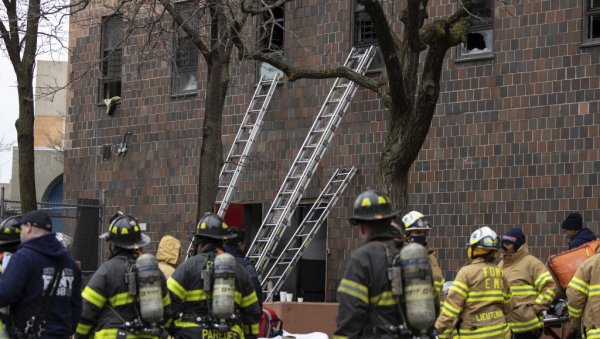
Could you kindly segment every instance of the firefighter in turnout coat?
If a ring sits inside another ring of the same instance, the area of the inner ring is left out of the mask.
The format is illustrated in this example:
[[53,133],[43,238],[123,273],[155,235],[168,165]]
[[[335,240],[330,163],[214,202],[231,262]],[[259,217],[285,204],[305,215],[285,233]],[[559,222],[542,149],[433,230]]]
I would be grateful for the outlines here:
[[213,292],[212,282],[209,273],[215,260],[216,255],[223,253],[223,242],[227,239],[228,231],[228,226],[217,214],[207,213],[198,222],[195,233],[198,249],[196,255],[183,262],[176,270],[167,282],[173,304],[173,309],[177,315],[173,322],[173,333],[176,338],[197,338],[210,339],[229,338],[234,339],[257,338],[259,329],[259,320],[262,314],[254,287],[246,270],[240,265],[236,263],[235,268],[235,290],[234,294],[235,318],[226,320],[229,327],[225,332],[215,328],[221,320],[215,318],[211,311]]
[[[154,332],[149,332],[148,324],[144,324],[140,314],[139,296],[131,294],[128,282],[129,275],[134,269],[137,257],[141,255],[141,249],[150,242],[150,238],[142,232],[137,221],[134,217],[118,212],[111,220],[108,231],[99,237],[109,241],[111,254],[110,258],[98,268],[82,292],[83,304],[82,316],[77,328],[76,338],[88,338],[93,332],[94,338],[110,339],[116,338],[157,338],[162,334],[159,328],[154,328]],[[170,297],[166,285],[166,280],[160,271],[161,278],[162,300],[166,323],[161,325],[168,326]]]
[[392,295],[387,273],[388,265],[388,248],[395,248],[390,222],[398,214],[393,209],[389,199],[376,190],[366,190],[357,197],[354,203],[353,215],[350,219],[351,224],[359,226],[359,234],[364,244],[353,253],[346,271],[337,291],[337,299],[339,303],[336,319],[336,329],[333,338],[398,338],[392,328],[402,322],[396,299]]
[[566,291],[568,302],[569,320],[574,332],[580,329],[586,338],[600,338],[600,256],[597,251],[595,255],[585,261],[577,270],[569,284]]
[[507,321],[515,339],[539,338],[542,332],[543,324],[543,318],[542,311],[548,309],[555,297],[555,284],[550,274],[543,263],[533,255],[529,254],[525,236],[520,228],[513,228],[502,237],[503,260],[499,265],[503,270],[504,275],[508,280],[512,294],[514,308],[507,316]]
[[447,338],[452,334],[453,338],[499,338],[506,339],[510,338],[510,332],[506,320],[506,316],[511,310],[511,295],[508,282],[501,269],[494,263],[498,257],[499,241],[495,232],[485,225],[471,234],[468,247],[468,257],[470,261],[458,271],[457,275],[450,288],[440,315],[434,325],[440,338]]
[[[405,238],[407,242],[415,242],[427,247],[427,237],[429,232],[432,228],[432,226],[422,213],[415,211],[411,211],[401,218],[405,228]],[[441,291],[445,280],[436,255],[436,250],[428,248],[428,256],[429,264],[432,270],[434,286],[436,294],[442,303],[443,297]]]

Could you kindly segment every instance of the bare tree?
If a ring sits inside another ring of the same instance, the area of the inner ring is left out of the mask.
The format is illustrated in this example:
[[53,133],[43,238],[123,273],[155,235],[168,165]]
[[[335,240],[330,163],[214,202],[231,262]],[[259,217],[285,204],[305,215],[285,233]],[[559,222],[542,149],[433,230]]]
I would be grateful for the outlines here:
[[[408,204],[408,195],[407,191],[409,172],[427,136],[435,110],[440,92],[440,76],[446,53],[450,48],[459,44],[469,31],[473,15],[470,11],[481,4],[482,0],[458,0],[455,12],[445,17],[428,20],[427,8],[428,0],[413,0],[402,2],[404,7],[396,18],[388,16],[381,1],[369,0],[358,0],[372,19],[385,67],[385,77],[384,81],[364,76],[344,67],[316,71],[294,67],[291,63],[273,54],[247,52],[252,58],[267,62],[283,71],[289,81],[305,78],[319,78],[345,77],[368,89],[376,92],[384,104],[390,111],[386,144],[379,163],[381,183],[400,210],[405,210]],[[261,11],[249,6],[246,11],[255,13]],[[419,63],[424,53],[422,72],[419,72]],[[404,28],[401,32],[394,23],[399,21]]]
[[19,104],[19,117],[15,123],[17,134],[19,161],[19,185],[22,211],[26,212],[37,208],[37,200],[35,187],[34,156],[34,103],[33,82],[36,57],[43,53],[52,55],[65,47],[63,23],[72,6],[81,6],[79,2],[71,4],[69,0],[3,0],[0,9],[0,31],[2,43],[0,47],[10,60],[17,79],[17,88]]

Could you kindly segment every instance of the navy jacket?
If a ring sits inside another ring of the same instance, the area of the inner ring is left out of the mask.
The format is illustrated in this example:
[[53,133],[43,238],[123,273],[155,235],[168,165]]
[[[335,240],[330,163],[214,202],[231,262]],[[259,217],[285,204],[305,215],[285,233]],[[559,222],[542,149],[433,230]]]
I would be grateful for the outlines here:
[[596,235],[589,229],[587,228],[583,228],[577,232],[573,238],[569,241],[568,248],[569,250],[580,246],[586,243],[593,241],[597,239]]
[[[0,307],[10,305],[10,315],[15,327],[22,331],[27,321],[35,314],[38,319],[44,315],[41,305],[43,288],[50,283],[54,274],[54,269],[62,260],[63,269],[55,296],[51,299],[51,309],[46,314],[46,329],[43,338],[68,338],[74,333],[81,314],[81,272],[72,259],[68,256],[66,248],[57,240],[54,233],[50,234],[35,238],[21,244],[10,260],[0,279]],[[46,301],[46,306],[50,301]]]
[[253,264],[245,258],[243,254],[237,245],[224,244],[223,249],[228,253],[234,256],[238,264],[244,268],[247,272],[254,287],[258,300],[259,305],[262,311],[262,295],[263,297],[262,288],[258,276],[257,272]]

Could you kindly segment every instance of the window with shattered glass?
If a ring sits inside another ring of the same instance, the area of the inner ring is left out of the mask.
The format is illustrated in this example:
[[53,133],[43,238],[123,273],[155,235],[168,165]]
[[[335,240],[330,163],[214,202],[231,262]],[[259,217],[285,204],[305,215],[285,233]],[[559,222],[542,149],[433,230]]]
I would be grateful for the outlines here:
[[492,55],[493,51],[493,0],[483,0],[470,12],[471,16],[471,28],[460,47],[460,57],[467,57]]
[[[378,43],[372,19],[366,11],[364,5],[360,4],[355,0],[354,2],[353,41],[355,47],[367,47],[371,45],[377,45]],[[376,53],[368,69],[369,72],[382,70],[384,66],[382,55],[378,47],[377,48]]]
[[124,27],[122,18],[118,16],[113,16],[104,18],[102,28],[102,59],[100,65],[101,70],[100,87],[100,98],[99,102],[103,102],[104,99],[109,99],[116,96],[121,96],[122,76],[123,41],[124,35],[123,33]]
[[[186,94],[195,93],[197,89],[198,53],[198,49],[189,35],[184,32],[182,28],[176,25],[174,47],[174,60],[172,68],[172,77],[173,81],[172,90],[173,94]],[[185,22],[198,32],[200,25],[200,14],[202,9],[196,4],[190,1],[180,2],[175,4],[176,11],[182,16]]]

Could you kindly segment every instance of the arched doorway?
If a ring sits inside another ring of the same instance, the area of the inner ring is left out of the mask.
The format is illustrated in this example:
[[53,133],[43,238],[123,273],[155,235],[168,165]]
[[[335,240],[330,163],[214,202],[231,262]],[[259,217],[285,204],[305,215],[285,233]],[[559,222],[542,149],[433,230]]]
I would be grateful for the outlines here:
[[42,203],[48,203],[47,205],[41,204],[44,209],[51,217],[54,232],[63,232],[63,219],[59,216],[61,216],[63,212],[60,206],[63,202],[63,175],[61,174],[52,181],[48,186],[42,198]]

